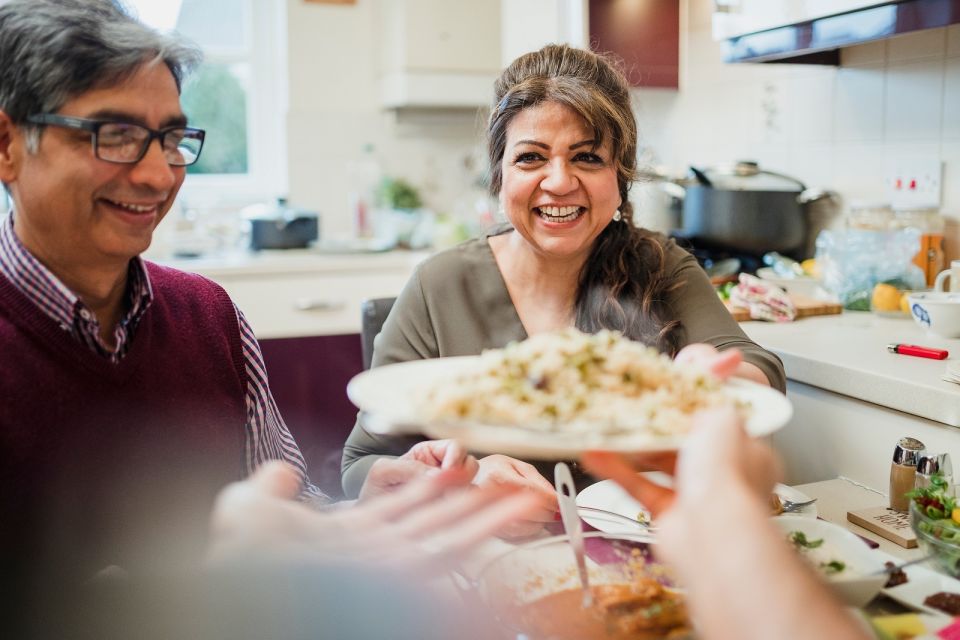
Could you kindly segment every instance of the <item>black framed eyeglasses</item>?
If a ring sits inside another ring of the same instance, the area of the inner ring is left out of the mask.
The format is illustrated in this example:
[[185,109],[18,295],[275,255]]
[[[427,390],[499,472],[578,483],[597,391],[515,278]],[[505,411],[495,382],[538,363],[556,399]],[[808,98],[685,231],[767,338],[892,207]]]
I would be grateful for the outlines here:
[[48,125],[90,132],[96,158],[112,163],[131,164],[139,162],[145,155],[153,140],[158,139],[168,164],[179,167],[193,165],[199,158],[206,132],[196,128],[175,126],[157,130],[130,123],[96,120],[48,113],[31,115],[26,120],[31,123],[41,125]]

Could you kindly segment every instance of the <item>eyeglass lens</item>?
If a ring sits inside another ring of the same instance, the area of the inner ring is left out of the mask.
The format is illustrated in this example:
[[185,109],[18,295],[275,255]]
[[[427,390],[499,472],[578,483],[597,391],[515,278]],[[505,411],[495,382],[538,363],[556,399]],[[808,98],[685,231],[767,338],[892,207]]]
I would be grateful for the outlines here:
[[[145,153],[152,139],[150,130],[137,125],[118,123],[108,123],[101,126],[97,134],[97,156],[103,160],[126,163],[138,161]],[[175,166],[184,166],[192,164],[197,160],[202,146],[202,135],[195,130],[182,128],[172,128],[164,131],[161,137],[161,143],[164,155],[169,164]]]

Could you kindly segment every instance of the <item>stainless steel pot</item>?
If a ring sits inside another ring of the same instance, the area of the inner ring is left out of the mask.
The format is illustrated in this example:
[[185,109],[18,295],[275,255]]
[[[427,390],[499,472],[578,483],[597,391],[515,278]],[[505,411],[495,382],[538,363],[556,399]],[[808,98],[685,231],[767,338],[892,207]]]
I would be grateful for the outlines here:
[[775,251],[797,255],[805,253],[811,230],[807,209],[815,202],[831,196],[828,192],[808,189],[800,180],[775,172],[760,169],[756,162],[739,162],[731,166],[710,168],[696,173],[698,180],[683,185],[682,236],[734,250],[756,253]]
[[286,198],[278,198],[275,205],[253,205],[244,209],[243,215],[250,225],[250,246],[252,250],[305,248],[319,237],[319,219],[317,213],[288,208]]

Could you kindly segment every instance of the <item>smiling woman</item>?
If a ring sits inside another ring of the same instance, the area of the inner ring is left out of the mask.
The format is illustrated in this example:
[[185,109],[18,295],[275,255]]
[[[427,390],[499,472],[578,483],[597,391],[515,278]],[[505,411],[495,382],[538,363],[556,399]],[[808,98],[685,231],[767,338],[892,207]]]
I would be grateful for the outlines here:
[[[735,375],[783,389],[785,376],[777,358],[749,341],[720,302],[696,260],[667,238],[636,227],[627,194],[636,174],[637,133],[626,79],[614,64],[600,55],[566,46],[551,45],[516,59],[499,77],[487,130],[492,193],[498,197],[509,223],[425,261],[399,297],[375,344],[373,366],[419,359],[475,354],[535,335],[573,327],[590,334],[609,329],[684,361],[714,370],[719,376]],[[552,518],[556,507],[554,488],[531,465],[500,454],[481,459],[477,482],[521,485],[541,496],[542,510],[521,527],[514,527],[506,534],[527,535]],[[344,459],[344,489],[354,495],[368,469],[379,456],[401,454],[411,443],[405,438],[368,433],[361,418],[347,442]],[[552,464],[539,464],[539,471],[552,477]],[[719,354],[717,350],[735,348],[738,352]]]

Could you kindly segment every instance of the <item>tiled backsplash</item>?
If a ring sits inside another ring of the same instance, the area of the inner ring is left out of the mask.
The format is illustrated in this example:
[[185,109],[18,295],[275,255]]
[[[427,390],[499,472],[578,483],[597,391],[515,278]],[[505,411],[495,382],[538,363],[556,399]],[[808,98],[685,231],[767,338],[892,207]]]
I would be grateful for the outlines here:
[[918,32],[843,50],[841,68],[788,64],[722,64],[719,43],[712,41],[710,22],[710,0],[687,0],[681,28],[681,91],[637,90],[635,98],[647,161],[681,170],[689,164],[707,165],[752,158],[769,168],[794,175],[812,186],[830,188],[842,194],[846,202],[885,202],[884,172],[890,159],[907,156],[937,157],[944,163],[941,213],[951,219],[947,253],[960,257],[960,99],[960,25]]

